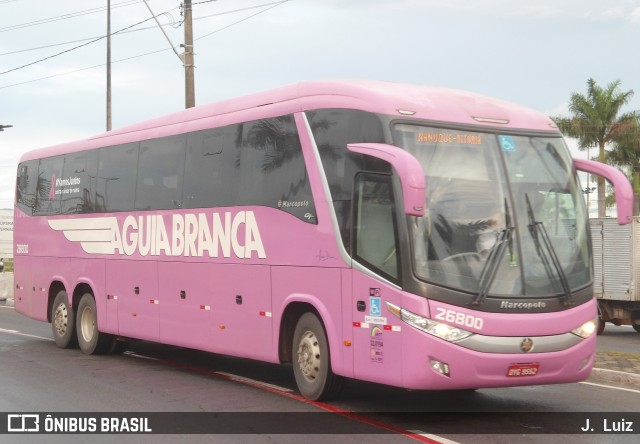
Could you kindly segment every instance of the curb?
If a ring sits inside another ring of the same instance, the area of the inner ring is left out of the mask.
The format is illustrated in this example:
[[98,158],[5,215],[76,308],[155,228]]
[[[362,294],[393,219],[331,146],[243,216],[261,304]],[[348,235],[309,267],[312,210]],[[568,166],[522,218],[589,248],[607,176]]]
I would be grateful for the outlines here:
[[593,368],[592,371],[591,376],[588,381],[595,382],[601,382],[614,383],[634,386],[640,389],[640,374],[631,373],[614,370],[599,368]]

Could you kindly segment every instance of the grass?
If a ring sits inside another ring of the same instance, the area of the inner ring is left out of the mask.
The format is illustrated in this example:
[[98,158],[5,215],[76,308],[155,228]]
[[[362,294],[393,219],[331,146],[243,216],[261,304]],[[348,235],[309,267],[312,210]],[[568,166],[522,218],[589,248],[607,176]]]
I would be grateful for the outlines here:
[[635,354],[622,352],[612,351],[607,351],[603,352],[599,352],[596,354],[601,355],[606,355],[617,358],[624,359],[640,359],[640,354]]

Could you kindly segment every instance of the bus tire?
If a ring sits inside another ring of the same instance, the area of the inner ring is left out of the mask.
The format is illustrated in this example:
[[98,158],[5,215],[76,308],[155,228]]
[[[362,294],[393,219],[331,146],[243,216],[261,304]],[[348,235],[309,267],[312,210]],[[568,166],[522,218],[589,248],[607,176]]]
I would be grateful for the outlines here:
[[64,349],[73,348],[77,347],[77,340],[75,328],[75,315],[72,307],[68,303],[68,298],[65,290],[61,290],[57,294],[54,300],[51,310],[51,321],[53,336],[55,342],[57,346]]
[[301,316],[297,323],[293,337],[293,369],[296,383],[300,392],[305,398],[316,401],[327,400],[338,395],[342,388],[345,378],[334,374],[331,368],[329,348],[325,330],[319,318],[313,313],[307,312]]
[[76,324],[78,343],[82,352],[89,355],[100,354],[107,352],[112,340],[111,334],[102,333],[98,330],[97,317],[97,311],[95,301],[93,295],[89,293],[85,293],[82,297],[78,306]]

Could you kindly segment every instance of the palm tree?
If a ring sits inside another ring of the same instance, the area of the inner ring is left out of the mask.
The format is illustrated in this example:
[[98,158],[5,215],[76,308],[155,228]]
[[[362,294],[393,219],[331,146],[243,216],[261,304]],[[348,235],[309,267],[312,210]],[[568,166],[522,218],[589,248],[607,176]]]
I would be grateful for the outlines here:
[[[598,161],[607,162],[607,153],[605,149],[609,145],[615,151],[620,142],[629,139],[629,135],[638,125],[638,115],[634,112],[626,113],[619,115],[621,108],[630,101],[634,94],[633,89],[625,92],[620,91],[620,80],[609,83],[605,88],[599,87],[593,79],[587,79],[587,95],[572,92],[569,102],[569,109],[573,117],[556,117],[552,118],[565,135],[578,139],[578,147],[583,150],[593,147],[598,148]],[[598,177],[598,217],[605,217],[605,198],[606,192],[604,178]]]
[[634,201],[633,214],[636,215],[640,214],[640,115],[637,115],[635,125],[632,129],[625,133],[626,135],[618,140],[614,149],[606,153],[606,163],[617,167],[626,170],[628,176],[633,187],[634,195]]

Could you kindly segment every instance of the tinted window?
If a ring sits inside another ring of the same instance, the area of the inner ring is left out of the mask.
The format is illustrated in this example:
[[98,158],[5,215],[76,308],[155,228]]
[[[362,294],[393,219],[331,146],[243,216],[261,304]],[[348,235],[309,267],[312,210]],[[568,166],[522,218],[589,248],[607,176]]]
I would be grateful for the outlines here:
[[360,171],[390,171],[389,165],[379,160],[348,151],[347,144],[352,143],[386,143],[382,122],[377,116],[373,114],[355,110],[341,109],[326,109],[306,113],[321,157],[322,165],[327,179],[339,224],[344,245],[349,250],[349,235],[351,223],[351,205],[354,176]]
[[354,256],[362,262],[382,275],[393,280],[398,278],[398,258],[397,249],[395,208],[391,180],[391,176],[385,175],[364,173],[357,176],[355,187],[356,201],[354,216],[355,221],[354,234]]
[[185,156],[186,136],[182,135],[145,141],[140,144],[135,204],[135,208],[139,210],[164,209],[180,208]]
[[186,162],[183,199],[182,205],[186,208],[199,208],[217,206],[235,206],[239,179],[233,150],[231,146],[234,140],[233,130],[235,126],[196,132],[188,135],[187,158]]
[[309,223],[317,223],[314,205],[303,156],[293,116],[288,116],[255,121],[181,135],[110,147],[42,160],[38,171],[38,162],[22,164],[18,171],[16,199],[20,206],[30,214],[63,214],[183,208],[197,208],[245,205],[267,206],[287,212]]
[[276,118],[256,121],[190,134],[188,148],[183,205],[190,208],[241,205],[258,205],[278,208],[308,222],[316,223],[315,210],[303,156],[293,116],[285,116]]
[[134,206],[138,152],[138,143],[131,143],[115,147],[101,149],[99,154],[98,175],[96,182],[96,190],[95,207],[97,212],[107,212],[130,211]]
[[19,208],[25,213],[29,215],[32,215],[37,202],[38,169],[39,161],[34,160],[21,163],[18,167],[16,189],[16,202]]
[[33,215],[46,215],[59,214],[62,191],[61,178],[63,175],[64,156],[57,156],[40,160],[38,172],[38,182],[36,186],[36,193],[37,197]]
[[95,211],[94,205],[95,199],[97,169],[98,163],[98,150],[79,152],[65,155],[64,171],[56,190],[60,192],[61,200],[61,214],[87,213],[91,213]]
[[300,144],[292,115],[278,118],[251,122],[238,125],[235,144],[236,163],[240,165],[240,182],[238,192],[238,203],[242,205],[258,204],[277,208],[290,213],[301,219],[316,223],[314,206]]
[[381,121],[376,115],[354,110],[335,109],[333,110],[321,110],[308,113],[310,123],[317,147],[318,147],[331,192],[334,201],[351,199],[354,177],[357,172],[369,169],[376,169],[375,165],[371,167],[367,162],[375,160],[365,156],[353,153],[347,150],[347,143],[385,143],[384,133]]

